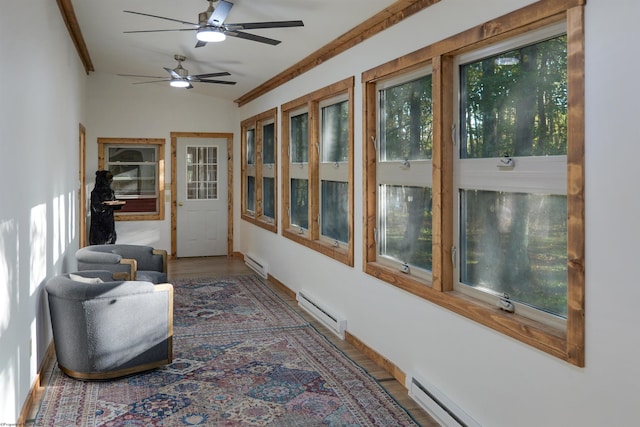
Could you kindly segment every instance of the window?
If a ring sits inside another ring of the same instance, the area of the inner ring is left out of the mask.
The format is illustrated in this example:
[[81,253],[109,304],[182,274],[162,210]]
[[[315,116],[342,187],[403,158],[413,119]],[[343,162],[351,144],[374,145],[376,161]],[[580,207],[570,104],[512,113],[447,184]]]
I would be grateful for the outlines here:
[[276,108],[243,121],[241,125],[242,131],[242,218],[259,226],[274,232],[277,230],[277,193],[276,189],[277,175],[277,163],[276,152],[277,146],[276,131]]
[[365,272],[482,324],[578,366],[584,366],[584,6],[567,4],[566,10],[538,2],[482,26],[496,31],[486,32],[470,30],[363,73],[364,111],[364,238]]
[[290,113],[290,161],[288,171],[290,178],[289,222],[291,227],[298,228],[300,234],[309,229],[309,182],[308,151],[309,147],[308,132],[308,120],[309,114],[305,109]]
[[[353,265],[353,132],[353,78],[349,78],[286,104],[282,106],[283,145],[282,149],[283,167],[283,235],[348,265]],[[316,123],[315,128],[310,128],[310,123]]]
[[116,220],[164,220],[164,147],[165,141],[161,139],[142,139],[98,138],[99,150],[98,168],[110,171],[114,177],[112,185],[116,198],[127,201],[125,205],[115,213]]
[[566,195],[567,147],[567,45],[564,25],[556,25],[486,48],[457,57],[455,61],[459,85],[459,149],[454,157],[454,188],[458,195],[454,206],[458,214],[454,242],[459,254],[454,267],[456,282],[454,288],[496,305],[501,298],[521,315],[552,325],[565,323],[567,311],[567,199]]
[[348,207],[349,153],[350,142],[349,135],[349,104],[346,94],[337,98],[326,100],[320,103],[320,148],[321,156],[319,169],[320,189],[320,231],[322,238],[327,240],[337,247],[341,244],[348,244],[349,238],[349,211]]
[[430,66],[398,78],[377,82],[378,111],[377,182],[378,197],[377,210],[377,261],[407,274],[430,279],[432,264],[432,147],[433,143],[432,82]]

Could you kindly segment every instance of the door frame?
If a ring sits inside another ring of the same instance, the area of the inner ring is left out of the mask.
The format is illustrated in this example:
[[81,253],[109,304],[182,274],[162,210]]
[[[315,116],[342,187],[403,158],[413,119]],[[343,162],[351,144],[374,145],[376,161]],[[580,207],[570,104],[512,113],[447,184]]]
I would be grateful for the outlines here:
[[177,254],[177,138],[225,138],[227,141],[227,185],[228,189],[227,196],[228,221],[227,226],[227,252],[228,256],[233,256],[233,150],[233,133],[188,132],[171,132],[171,226],[171,248],[170,257],[175,258]]
[[78,233],[79,241],[78,243],[80,248],[87,246],[87,208],[86,185],[86,129],[80,122],[79,127],[79,186],[78,193],[79,215]]

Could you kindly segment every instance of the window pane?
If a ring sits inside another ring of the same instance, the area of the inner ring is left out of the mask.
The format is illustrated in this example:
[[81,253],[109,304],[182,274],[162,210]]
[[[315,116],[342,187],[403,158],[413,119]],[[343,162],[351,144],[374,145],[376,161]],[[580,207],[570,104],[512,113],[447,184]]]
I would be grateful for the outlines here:
[[191,200],[206,199],[217,199],[218,196],[217,191],[217,147],[187,147],[186,160],[186,165],[187,199]]
[[247,211],[254,212],[255,212],[255,177],[251,176],[247,176],[247,199],[246,201]]
[[291,141],[291,163],[308,163],[308,113],[301,114],[291,117],[290,121]]
[[291,194],[290,213],[291,211],[290,220],[291,224],[308,230],[308,179],[291,179]]
[[427,75],[418,79],[392,87],[380,91],[381,126],[380,161],[419,160],[430,159],[432,155],[433,122],[432,109],[432,75]]
[[156,162],[156,151],[155,147],[112,147],[114,146],[108,148],[108,162],[138,163],[147,162]]
[[379,237],[380,243],[379,250],[381,255],[393,258],[398,261],[430,271],[432,267],[432,192],[430,188],[424,187],[383,185],[379,186],[380,194],[380,230]]
[[325,236],[345,243],[349,241],[348,222],[348,182],[324,181],[323,179],[321,189],[322,193],[321,234]]
[[247,160],[246,158],[247,164],[251,165],[255,164],[255,129],[248,129],[246,132],[246,143],[247,145],[246,150]]
[[461,117],[461,158],[479,158],[509,156],[538,156],[566,154],[567,128],[567,50],[566,35],[490,57],[461,67],[461,88],[462,94]]
[[565,317],[567,312],[567,200],[565,196],[512,193],[470,190],[461,190],[461,199],[461,266],[460,281],[467,285],[498,294],[507,293],[511,299]]
[[109,169],[114,177],[112,187],[117,197],[124,196],[156,196],[156,165],[155,164],[140,164],[136,165],[130,164],[129,165],[113,164],[109,165]]
[[275,183],[274,178],[263,178],[263,215],[270,218],[275,218]]
[[275,125],[272,123],[267,125],[263,126],[263,164],[275,164]]
[[349,128],[348,105],[348,101],[344,101],[322,108],[322,162],[329,163],[344,162],[348,161],[349,147]]

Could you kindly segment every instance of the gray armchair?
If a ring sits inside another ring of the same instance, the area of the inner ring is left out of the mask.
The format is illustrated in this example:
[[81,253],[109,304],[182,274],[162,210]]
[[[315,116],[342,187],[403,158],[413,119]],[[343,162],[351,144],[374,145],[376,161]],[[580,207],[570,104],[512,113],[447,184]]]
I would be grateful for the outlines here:
[[127,375],[172,363],[173,327],[173,286],[167,283],[155,285],[145,281],[114,281],[110,271],[81,271],[50,278],[46,284],[55,350],[60,369],[71,377],[82,379],[107,379]]
[[156,249],[149,246],[122,244],[106,244],[104,245],[94,245],[83,247],[76,252],[76,258],[79,270],[108,270],[113,272],[115,278],[119,279],[148,281],[154,283],[163,283],[167,281],[167,251]]

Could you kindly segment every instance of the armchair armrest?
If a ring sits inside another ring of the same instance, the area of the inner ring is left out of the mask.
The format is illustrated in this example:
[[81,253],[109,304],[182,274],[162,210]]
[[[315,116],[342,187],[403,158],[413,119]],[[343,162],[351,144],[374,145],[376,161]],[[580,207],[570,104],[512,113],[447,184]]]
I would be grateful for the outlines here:
[[162,266],[163,270],[162,271],[163,273],[167,273],[167,251],[163,249],[153,249],[152,253],[155,255],[161,255],[162,257]]

